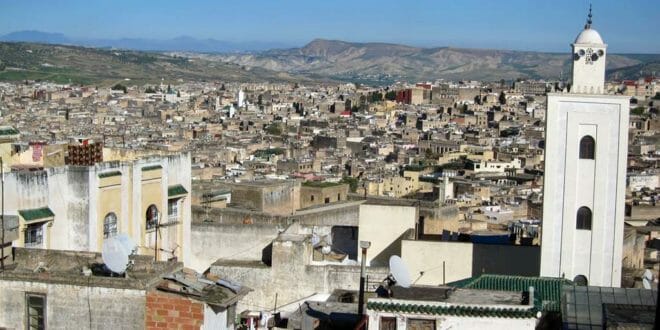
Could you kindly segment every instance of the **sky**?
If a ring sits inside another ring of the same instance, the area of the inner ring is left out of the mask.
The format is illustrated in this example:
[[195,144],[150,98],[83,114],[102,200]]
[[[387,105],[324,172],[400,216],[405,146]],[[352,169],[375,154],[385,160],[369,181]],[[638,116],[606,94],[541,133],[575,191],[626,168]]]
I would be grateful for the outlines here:
[[[143,1],[139,0],[0,0],[0,35],[21,30],[34,30],[64,34],[69,37],[91,39],[141,38],[164,39],[187,36],[237,42],[244,41],[269,41],[293,46],[301,46],[316,38],[333,39],[357,42],[387,42],[428,47],[452,47],[485,48],[560,52],[568,51],[571,43],[584,25],[590,0],[364,0],[236,0],[232,1],[214,0]],[[598,30],[611,51],[625,53],[660,53],[660,38],[657,34],[660,29],[660,0],[593,0],[593,27]]]

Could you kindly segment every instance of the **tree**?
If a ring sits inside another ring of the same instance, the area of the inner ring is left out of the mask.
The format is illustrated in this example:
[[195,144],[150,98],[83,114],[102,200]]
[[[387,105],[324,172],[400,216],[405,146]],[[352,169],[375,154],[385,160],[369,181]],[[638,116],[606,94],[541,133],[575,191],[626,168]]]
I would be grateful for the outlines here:
[[395,101],[396,99],[396,91],[388,91],[385,95],[385,99],[391,101]]
[[145,93],[154,93],[158,92],[151,86],[148,86],[145,90]]
[[125,93],[127,93],[127,87],[119,83],[118,83],[111,87],[112,90],[121,90]]
[[180,91],[177,91],[177,97],[180,98],[181,96],[181,95]]
[[354,193],[357,189],[359,180],[356,178],[351,177],[347,176],[344,176],[340,182],[341,183],[350,185],[349,186],[349,190]]
[[653,98],[654,99],[656,100],[660,100],[660,92],[657,92]]
[[6,66],[4,63],[5,62],[0,61],[0,71],[1,71],[5,70]]
[[631,114],[636,115],[643,115],[644,113],[645,108],[640,106],[641,107],[637,107],[631,110]]
[[481,95],[476,95],[474,99],[475,104],[482,105],[482,100]]
[[167,94],[172,94],[172,90],[171,85],[168,84],[167,89]]
[[499,96],[499,102],[501,105],[505,105],[506,103],[506,94],[502,91]]

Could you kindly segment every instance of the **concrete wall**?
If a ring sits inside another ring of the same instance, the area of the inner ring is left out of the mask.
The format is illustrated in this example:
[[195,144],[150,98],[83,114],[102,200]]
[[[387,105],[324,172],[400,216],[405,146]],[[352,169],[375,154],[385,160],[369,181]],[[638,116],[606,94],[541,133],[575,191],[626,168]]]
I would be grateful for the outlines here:
[[[328,265],[310,265],[312,248],[307,236],[297,237],[292,240],[277,240],[273,242],[272,257],[272,266],[268,267],[260,263],[228,262],[220,261],[211,266],[211,273],[234,280],[253,289],[239,304],[238,311],[246,309],[262,310],[275,304],[275,295],[280,306],[308,297],[316,293],[330,293],[336,289],[359,290],[360,266],[353,266],[336,264]],[[367,272],[371,280],[382,280],[387,276],[388,272],[387,268],[378,268],[370,267]]]
[[[405,240],[402,243],[402,259],[408,268],[412,279],[416,284],[423,285],[439,285],[471,277],[472,273],[473,243],[451,242],[419,241]],[[424,272],[424,274],[420,276],[420,272]],[[443,261],[444,263],[444,275],[443,272]]]
[[37,293],[46,295],[46,329],[69,329],[73,328],[96,329],[143,329],[145,324],[145,292],[140,290],[116,289],[96,287],[85,287],[70,285],[12,281],[0,281],[0,306],[4,307],[0,315],[0,327],[22,329],[26,328],[26,293]]
[[[540,260],[540,248],[535,246],[499,245],[477,244],[465,242],[425,241],[402,240],[402,259],[407,266],[413,280],[417,279],[416,284],[425,285],[438,285],[484,274],[493,274],[523,276],[539,276]],[[444,276],[443,273],[443,261],[444,263]]]
[[326,187],[319,187],[301,186],[300,191],[300,207],[304,209],[308,207],[346,200],[347,198],[349,186],[346,183],[341,185]]
[[248,260],[261,261],[263,256],[264,250],[277,236],[277,234],[286,227],[275,224],[262,224],[258,223],[248,224],[194,224],[191,231],[192,250],[191,262],[186,265],[200,272],[204,271],[214,262],[219,259],[236,260]]
[[418,217],[418,212],[417,207],[409,206],[388,205],[360,204],[359,223],[359,237],[358,241],[370,241],[371,245],[368,251],[367,264],[375,266],[387,266],[389,258],[392,255],[401,253],[396,247],[408,230],[415,230]]
[[535,329],[537,321],[535,318],[518,319],[508,318],[482,317],[441,316],[392,313],[371,311],[367,311],[369,318],[369,330],[380,330],[380,318],[385,317],[396,318],[396,329],[412,329],[409,325],[409,319],[422,320],[431,320],[435,326],[435,329],[441,330],[446,329],[479,329],[500,330],[523,329]]

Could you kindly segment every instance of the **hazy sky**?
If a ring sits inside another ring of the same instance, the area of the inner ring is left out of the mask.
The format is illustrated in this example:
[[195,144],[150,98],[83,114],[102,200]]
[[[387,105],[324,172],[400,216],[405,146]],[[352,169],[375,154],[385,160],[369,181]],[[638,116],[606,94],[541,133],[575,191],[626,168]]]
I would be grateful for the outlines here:
[[[395,0],[236,0],[232,1],[212,0],[145,1],[141,0],[87,0],[75,1],[53,0],[0,0],[0,34],[23,30],[37,30],[47,32],[59,32],[71,37],[94,38],[117,38],[128,37],[166,39],[184,35],[199,38],[211,38],[230,41],[276,41],[299,47],[317,37],[361,42],[378,41],[424,46],[446,46],[480,48],[495,48],[565,52],[585,22],[589,0],[431,0],[425,1]],[[594,28],[598,30],[614,52],[660,53],[660,0],[594,0]]]

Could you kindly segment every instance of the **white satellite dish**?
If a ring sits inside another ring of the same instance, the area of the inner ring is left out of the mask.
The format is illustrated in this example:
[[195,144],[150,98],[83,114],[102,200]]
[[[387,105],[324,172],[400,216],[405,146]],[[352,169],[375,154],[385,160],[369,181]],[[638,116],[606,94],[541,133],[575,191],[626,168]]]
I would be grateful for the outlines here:
[[137,250],[137,244],[127,235],[123,233],[116,235],[115,238],[122,246],[127,254],[130,255],[134,254]]
[[644,273],[643,277],[649,280],[650,281],[654,280],[653,279],[653,273],[650,269],[646,269]]
[[119,240],[114,237],[104,240],[102,250],[102,259],[106,267],[115,273],[121,274],[125,272],[127,266],[129,261],[128,257],[129,253],[126,252],[125,248]]
[[397,285],[406,288],[410,287],[412,283],[411,277],[409,272],[403,261],[399,256],[394,255],[390,257],[389,263],[390,273],[394,279]]
[[651,272],[652,271],[648,269],[646,270],[645,270],[642,281],[645,289],[652,289],[651,283],[653,280],[653,273]]

